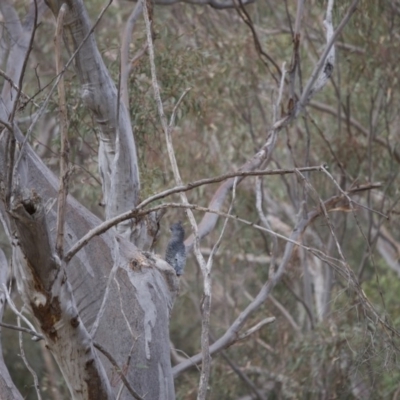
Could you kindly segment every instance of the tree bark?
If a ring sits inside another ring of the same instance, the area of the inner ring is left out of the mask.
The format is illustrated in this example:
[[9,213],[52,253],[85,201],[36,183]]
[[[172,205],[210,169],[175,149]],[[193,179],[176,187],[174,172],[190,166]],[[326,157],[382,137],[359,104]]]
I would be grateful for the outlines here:
[[[6,200],[5,191],[1,190],[0,212],[2,221],[13,247],[13,260],[18,289],[35,319],[38,329],[45,337],[46,345],[52,352],[65,378],[73,399],[113,399],[121,389],[121,399],[132,398],[116,371],[115,362],[135,392],[150,399],[175,399],[170,359],[169,338],[169,317],[178,288],[178,281],[172,268],[158,257],[141,253],[141,249],[150,247],[157,230],[155,214],[141,221],[131,220],[92,240],[74,256],[68,264],[57,258],[55,248],[56,236],[58,180],[26,142],[22,147],[25,137],[14,122],[11,132],[3,131],[0,137],[0,188],[6,187],[7,155],[7,136],[13,134],[17,142],[15,159],[19,159],[14,169],[10,205]],[[76,57],[76,70],[82,84],[84,100],[101,128],[101,141],[99,155],[106,206],[106,216],[112,216],[135,206],[139,190],[139,178],[134,140],[127,110],[118,100],[117,91],[102,61],[91,33]],[[65,254],[83,235],[102,222],[72,197],[68,195],[65,219]],[[87,14],[81,1],[68,1],[69,12],[66,17],[64,30],[69,29],[68,43],[73,45],[72,51],[76,50],[83,40],[90,32]],[[6,72],[16,81],[27,47],[15,47],[15,65],[8,67]],[[3,102],[0,106],[0,119],[8,121],[11,107]],[[94,346],[94,342],[113,356],[114,364]],[[14,42],[18,43],[21,36],[26,37],[26,31],[15,30]],[[57,1],[48,1],[53,10],[57,10]]]

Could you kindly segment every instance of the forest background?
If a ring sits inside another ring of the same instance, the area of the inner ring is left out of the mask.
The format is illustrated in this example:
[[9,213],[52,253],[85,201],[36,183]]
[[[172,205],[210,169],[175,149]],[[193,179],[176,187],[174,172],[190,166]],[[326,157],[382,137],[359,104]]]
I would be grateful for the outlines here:
[[[399,342],[396,330],[400,329],[400,231],[399,152],[400,2],[385,0],[375,1],[361,0],[336,43],[336,59],[330,80],[293,122],[281,129],[268,169],[290,169],[292,173],[247,178],[235,187],[235,197],[229,212],[252,224],[231,218],[213,263],[210,335],[211,343],[223,334],[269,279],[270,269],[282,259],[286,240],[271,233],[288,237],[302,213],[321,208],[323,203],[337,195],[342,197],[307,227],[284,273],[265,303],[246,321],[249,328],[270,317],[277,318],[213,357],[209,386],[209,399],[294,398],[336,398],[341,399],[400,398]],[[293,32],[299,2],[266,0],[222,10],[206,5],[179,3],[154,6],[153,22],[155,61],[165,114],[177,113],[172,138],[183,182],[188,183],[238,170],[263,144],[277,114],[283,116],[290,111],[290,90],[285,86],[281,103],[276,110],[280,77],[276,70],[285,64],[288,78],[293,61]],[[133,58],[129,80],[129,110],[134,129],[140,172],[143,199],[175,185],[168,159],[164,136],[153,91],[143,17],[136,21],[129,52]],[[69,124],[70,193],[100,218],[105,218],[98,165],[98,137],[92,116],[82,104],[79,85],[72,68],[64,74]],[[172,364],[178,364],[201,350],[201,313],[203,278],[194,256],[190,252],[170,320]],[[23,83],[23,91],[32,97],[41,88],[34,101],[39,104],[47,96],[48,85],[56,75],[53,38],[57,21],[48,10],[38,26]],[[319,0],[306,1],[301,24],[296,89],[300,94],[326,44],[325,19],[326,3]],[[95,30],[98,48],[115,83],[119,83],[121,34],[135,3],[115,0],[103,15]],[[52,357],[42,343],[25,338],[25,355],[36,371],[43,399],[68,398],[68,391]],[[31,145],[50,169],[59,174],[60,128],[56,112],[59,104],[55,93],[32,135]],[[19,339],[14,331],[2,328],[3,354],[11,376],[25,399],[37,398],[32,378],[20,356]],[[182,219],[189,237],[190,225],[182,209],[171,208],[162,218],[160,235],[153,251],[162,255],[168,242],[168,224]],[[175,377],[177,399],[196,399],[199,373],[195,367]],[[214,183],[188,191],[189,202],[206,208],[219,185]],[[209,255],[223,228],[223,219],[201,243],[202,254]],[[32,104],[18,112],[18,123],[22,129],[29,125],[36,106]],[[351,2],[342,0],[333,6],[334,27],[340,22]],[[105,2],[94,0],[84,2],[92,21],[96,20]],[[10,260],[12,247],[3,232],[0,245]],[[21,17],[25,15],[28,5],[21,1],[11,2]],[[2,321],[15,325],[15,315],[7,309]],[[298,173],[292,169],[312,166],[315,170]],[[190,88],[176,110],[177,99]],[[205,212],[194,211],[199,222]],[[15,289],[13,293],[15,303],[21,305]],[[262,203],[257,203],[257,194],[262,194]],[[229,199],[222,210],[228,212]]]

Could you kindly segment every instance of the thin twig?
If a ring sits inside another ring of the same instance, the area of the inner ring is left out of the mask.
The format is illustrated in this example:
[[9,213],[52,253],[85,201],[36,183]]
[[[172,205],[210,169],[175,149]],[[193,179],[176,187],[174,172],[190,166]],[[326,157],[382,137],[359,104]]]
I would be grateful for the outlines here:
[[36,31],[37,26],[38,12],[37,2],[38,1],[34,0],[34,7],[35,11],[34,18],[34,22],[30,39],[27,51],[25,55],[21,71],[19,78],[17,93],[9,119],[11,125],[13,125],[14,120],[22,90],[22,86],[25,73],[29,56],[33,48],[33,43]]
[[[94,237],[104,233],[119,223],[136,216],[139,211],[149,204],[173,194],[191,190],[191,189],[208,184],[224,181],[233,177],[277,175],[295,173],[295,169],[286,169],[282,170],[273,170],[237,172],[227,174],[212,178],[207,178],[192,182],[186,185],[179,185],[173,188],[164,191],[150,197],[142,202],[134,209],[121,214],[104,222],[91,230],[70,248],[65,257],[65,261],[69,262],[76,253],[83,247]],[[301,168],[296,169],[299,171],[318,171],[322,170],[323,165],[311,167]]]
[[181,103],[186,95],[191,89],[191,87],[187,87],[180,97],[174,107],[171,115],[170,120],[169,126],[174,128],[175,124],[176,113]]
[[293,42],[293,50],[291,64],[289,70],[289,99],[288,112],[291,112],[294,106],[295,98],[295,91],[296,73],[300,66],[300,51],[299,53],[300,45],[300,30],[304,7],[304,0],[297,0],[297,8],[295,24],[292,40]]
[[96,342],[93,342],[93,346],[103,353],[108,359],[114,367],[115,368],[115,372],[119,375],[122,381],[127,389],[135,399],[142,400],[143,400],[143,397],[138,394],[132,387],[116,361],[112,356],[103,346]]
[[[221,1],[217,0],[160,0],[156,0],[154,4],[161,5],[171,5],[180,2],[182,2],[190,4],[203,6],[208,5],[213,8],[217,10],[221,10],[233,8],[238,8],[235,0],[226,1],[224,0]],[[255,0],[242,0],[242,4],[245,5],[251,4],[255,2]]]
[[1,119],[0,120],[0,124],[2,124],[12,135],[13,133],[13,127],[7,122]]
[[245,339],[251,335],[258,331],[264,326],[271,323],[275,322],[276,318],[274,317],[270,317],[264,319],[254,326],[238,336],[237,341],[241,341]]
[[[202,350],[202,366],[200,376],[199,394],[198,399],[204,399],[206,398],[211,365],[210,348],[209,342],[210,330],[211,304],[211,290],[208,294],[205,290],[202,305],[202,332],[201,336]],[[206,274],[204,277],[204,284],[208,284],[211,289],[212,282],[211,281],[211,271],[214,257],[221,243],[229,218],[225,218],[224,224],[218,239],[212,249],[207,262],[206,269]],[[235,177],[232,192],[232,199],[227,214],[230,215],[233,207],[236,196],[237,177]]]
[[247,386],[252,390],[256,397],[260,400],[266,400],[266,398],[246,374],[246,373],[235,364],[227,354],[227,352],[222,350],[220,354],[221,354],[222,357],[228,364],[232,369]]
[[127,109],[129,109],[129,100],[128,79],[131,68],[131,62],[129,59],[129,44],[130,44],[134,27],[138,18],[142,12],[142,2],[140,1],[136,3],[136,4],[126,23],[124,31],[122,35],[121,52],[121,93],[121,97],[124,104]]
[[[257,176],[256,181],[256,208],[259,216],[262,222],[266,227],[272,231],[269,223],[263,211],[263,206],[262,208],[263,201],[263,197],[262,180],[261,176]],[[285,67],[285,63],[283,63],[282,68],[282,72],[278,95],[277,100],[273,106],[273,120],[274,124],[277,121],[278,111],[280,107],[282,99],[282,95],[285,81],[285,76],[286,72]],[[270,276],[275,273],[275,261],[278,255],[278,244],[276,235],[272,235],[273,244],[273,248],[269,271]]]
[[[21,94],[22,86],[26,68],[30,53],[33,47],[33,42],[35,35],[37,24],[38,13],[37,4],[36,0],[34,0],[34,5],[35,11],[34,18],[34,22],[30,39],[27,51],[25,55],[21,71],[19,78],[17,94],[15,99],[11,113],[9,117],[9,123],[13,128],[15,116]],[[7,153],[6,157],[7,173],[7,183],[6,202],[8,207],[10,207],[14,169],[16,169],[18,162],[14,164],[15,159],[16,143],[16,139],[14,134],[13,129],[9,130],[10,139],[7,143]]]
[[[243,171],[238,171],[226,174],[211,178],[206,178],[183,185],[168,189],[164,191],[152,196],[145,200],[137,206],[137,209],[140,209],[149,204],[155,201],[166,197],[172,194],[178,193],[182,191],[188,191],[194,188],[208,184],[217,183],[235,177],[263,176],[280,175],[290,174],[295,173],[295,169],[278,169],[276,170],[265,170]],[[302,172],[321,171],[325,164],[320,164],[322,165],[317,166],[298,168],[296,169]]]
[[[327,43],[326,47],[312,73],[304,89],[300,99],[297,106],[299,110],[309,101],[311,91],[312,91],[315,83],[321,71],[324,66],[327,59],[330,54],[335,42],[355,11],[358,4],[359,0],[353,0],[346,14],[335,31],[331,33],[327,26],[328,32],[327,36],[330,37]],[[329,22],[328,18],[332,18],[329,12],[331,5],[331,0],[329,0],[328,6],[327,21],[328,25],[331,20]],[[333,68],[333,64],[331,67]]]
[[[263,196],[262,181],[260,177],[256,177],[256,207],[258,215],[261,221],[266,228],[272,231],[272,229],[265,214],[264,214],[262,205],[263,201]],[[273,243],[272,254],[270,261],[269,275],[272,276],[275,272],[275,263],[278,256],[278,252],[279,248],[276,234],[271,234]]]
[[280,84],[279,88],[278,97],[276,102],[273,107],[274,107],[274,124],[277,120],[277,117],[279,109],[282,99],[283,92],[285,80],[286,71],[285,67],[286,65],[285,61],[282,66],[282,72]]
[[297,294],[295,290],[291,287],[286,278],[285,277],[282,281],[282,282],[295,299],[297,301],[303,306],[307,314],[310,323],[311,329],[314,329],[314,323],[312,311],[310,309],[308,304]]
[[33,330],[19,326],[7,324],[7,323],[0,322],[0,326],[5,328],[17,331],[23,332],[29,334],[34,337],[35,340],[43,340],[45,339],[44,336],[37,332]]
[[32,102],[35,106],[39,108],[39,106],[38,104],[34,102],[33,98],[29,96],[18,87],[10,76],[7,75],[4,71],[0,69],[0,76],[1,76],[10,83],[10,84],[17,92],[20,91],[21,95],[25,97],[28,101],[28,102]]
[[[309,102],[309,106],[316,109],[324,112],[331,115],[335,116],[341,120],[345,121],[352,126],[353,126],[364,136],[368,138],[369,136],[369,131],[357,120],[352,116],[347,115],[343,115],[341,111],[329,106],[329,105],[315,101]],[[372,140],[389,151],[393,155],[396,162],[400,163],[400,152],[395,148],[388,145],[388,144],[382,137],[374,135]]]
[[[364,232],[358,219],[351,199],[348,194],[343,191],[340,186],[329,172],[324,168],[323,169],[324,173],[329,177],[341,193],[345,196],[348,201],[354,218],[358,228],[361,234],[364,239],[367,246],[368,252],[370,259],[375,271],[375,276],[377,281],[378,289],[380,295],[381,301],[386,310],[385,302],[382,291],[376,264],[373,256],[373,252],[371,247],[370,242]],[[355,187],[357,188],[353,188],[353,193],[359,191],[359,188]],[[358,276],[361,277],[360,270]]]
[[[223,217],[232,218],[249,225],[274,235],[285,240],[289,239],[273,231],[233,215],[229,215],[220,211],[191,204],[167,203],[145,210],[140,210],[136,209],[122,214],[101,224],[90,231],[74,245],[64,258],[68,261],[84,246],[94,237],[102,234],[118,223],[133,217],[141,217],[150,213],[156,211],[168,208],[189,208],[208,213],[216,214]],[[340,195],[338,196],[334,196],[324,202],[328,205],[328,211],[336,210],[335,206],[344,198]],[[364,185],[364,191],[378,187],[374,184]],[[310,247],[303,246],[306,250]]]
[[107,305],[107,301],[111,286],[111,282],[112,282],[119,267],[118,261],[117,263],[116,261],[110,273],[107,282],[106,288],[104,291],[103,299],[99,310],[96,315],[96,318],[93,324],[90,333],[90,337],[94,338],[100,323],[100,321],[104,313],[105,309]]
[[276,70],[279,76],[283,75],[278,65],[271,56],[264,51],[262,47],[259,39],[253,22],[249,14],[244,6],[246,2],[242,0],[238,0],[240,6],[235,8],[241,18],[250,29],[252,34],[253,38],[254,45],[259,56],[261,60],[264,64],[275,81],[278,85],[279,80],[271,70],[268,63],[272,64]]
[[35,328],[29,320],[19,311],[18,310],[10,296],[9,292],[5,284],[3,282],[2,287],[7,299],[7,302],[12,311],[19,317],[23,319],[25,323],[29,326],[32,331],[36,331]]
[[[60,260],[63,260],[64,246],[64,231],[66,207],[66,202],[68,191],[68,180],[69,176],[68,157],[69,150],[68,135],[68,128],[67,109],[65,95],[64,78],[61,73],[58,87],[59,103],[59,111],[61,138],[60,161],[60,179],[58,195],[56,232],[56,251]],[[60,75],[62,68],[62,59],[61,50],[63,30],[63,24],[64,16],[67,10],[67,6],[64,2],[59,11],[57,21],[56,32],[54,40],[55,44],[56,66],[56,73]]]
[[[343,253],[337,237],[332,223],[328,214],[328,211],[325,206],[324,202],[321,198],[316,190],[311,184],[305,177],[304,175],[299,172],[298,171],[298,176],[301,178],[308,188],[312,189],[311,190],[317,198],[326,220],[332,236],[336,245],[337,250],[342,260],[347,265],[347,261]],[[351,200],[347,193],[342,193],[347,200],[348,200],[350,205],[351,205]]]
[[271,294],[269,297],[269,301],[271,301],[275,307],[279,310],[296,332],[300,333],[301,332],[301,328],[300,327],[296,322],[287,309]]
[[[30,365],[25,355],[23,344],[23,340],[22,333],[20,331],[19,336],[20,354],[23,361],[25,365],[31,374],[33,378],[34,382],[34,385],[38,399],[41,400],[42,398],[40,392],[40,388],[39,381],[37,375],[35,371]],[[17,320],[18,327],[20,327],[20,315],[19,317],[18,315]]]

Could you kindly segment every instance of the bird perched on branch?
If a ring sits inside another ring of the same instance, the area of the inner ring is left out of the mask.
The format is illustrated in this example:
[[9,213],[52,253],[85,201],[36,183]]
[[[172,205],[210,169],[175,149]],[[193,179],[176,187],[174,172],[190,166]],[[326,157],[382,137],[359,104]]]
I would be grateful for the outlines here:
[[169,263],[175,270],[177,275],[178,276],[182,275],[185,266],[186,260],[186,249],[184,244],[184,240],[185,232],[180,221],[171,225],[170,229],[172,236],[168,244],[166,251],[165,257],[165,261]]

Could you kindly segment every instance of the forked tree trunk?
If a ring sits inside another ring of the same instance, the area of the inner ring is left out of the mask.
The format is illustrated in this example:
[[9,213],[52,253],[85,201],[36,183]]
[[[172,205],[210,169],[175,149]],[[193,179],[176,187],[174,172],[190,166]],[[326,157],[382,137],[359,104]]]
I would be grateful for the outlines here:
[[[93,239],[67,263],[58,258],[55,252],[57,211],[56,201],[59,182],[26,142],[23,146],[24,136],[13,122],[13,132],[4,130],[0,138],[1,217],[13,247],[13,264],[19,292],[32,313],[38,330],[45,338],[46,344],[56,359],[74,399],[113,399],[123,387],[121,399],[136,397],[124,385],[119,374],[123,373],[134,392],[148,399],[175,399],[170,359],[169,336],[169,317],[177,291],[178,283],[174,270],[162,260],[142,253],[143,249],[149,248],[154,238],[156,219],[154,215],[142,220],[131,220]],[[107,219],[132,208],[137,204],[140,188],[135,144],[129,115],[122,102],[117,109],[117,91],[99,54],[94,37],[90,35],[76,56],[74,63],[82,88],[82,96],[98,124],[100,132],[99,162]],[[77,240],[102,221],[68,195],[65,229],[65,255]],[[66,40],[72,54],[87,36],[91,26],[82,0],[69,0],[64,24]],[[18,83],[27,45],[12,48],[9,55],[18,62],[7,73]],[[7,197],[8,171],[10,164],[9,145],[12,134],[17,140],[14,172],[9,202]],[[3,121],[9,121],[16,89],[8,88],[14,95],[0,105],[0,116]],[[31,35],[22,30],[9,30],[15,43]],[[48,4],[56,17],[62,2],[49,0]],[[113,364],[98,348],[106,350],[118,367]]]

